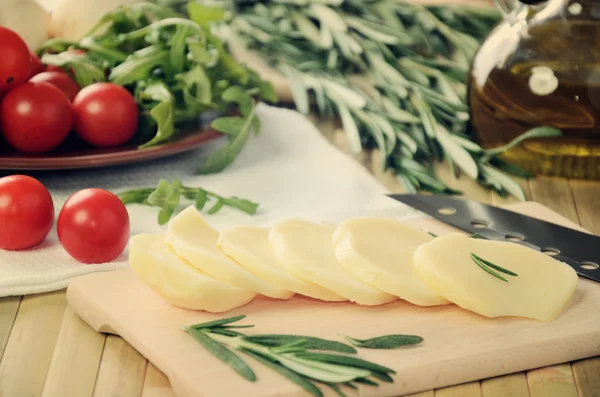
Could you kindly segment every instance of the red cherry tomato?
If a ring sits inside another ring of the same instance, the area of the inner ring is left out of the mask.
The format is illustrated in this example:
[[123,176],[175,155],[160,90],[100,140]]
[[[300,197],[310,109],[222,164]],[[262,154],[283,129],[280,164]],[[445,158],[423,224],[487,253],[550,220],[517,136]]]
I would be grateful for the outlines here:
[[96,147],[112,147],[124,144],[133,136],[137,127],[138,117],[137,105],[132,95],[124,88],[112,83],[96,83],[83,88],[73,101],[74,117],[74,130],[83,140]]
[[85,189],[74,194],[66,201],[59,215],[57,226],[59,240],[67,252],[78,261],[89,264],[110,262],[118,257],[123,251],[128,241],[130,228],[129,223],[129,217],[125,206],[117,196],[107,191],[99,189]]
[[65,139],[72,127],[73,119],[72,110],[69,102],[65,95],[56,87],[48,83],[39,83],[27,82],[10,91],[3,100],[1,106],[1,119],[2,131],[7,142],[17,150],[27,153],[43,153],[53,150]]
[[54,208],[51,196],[46,188],[36,179],[22,175],[14,175],[0,178],[0,249],[13,250],[19,250],[32,247],[40,243],[48,234],[52,227],[54,220]]
[[28,80],[35,76],[44,71],[44,66],[42,63],[40,59],[36,54],[32,52],[30,55],[31,56],[30,63],[30,72],[28,76]]
[[46,65],[45,70],[47,72],[51,72],[66,73],[63,69],[58,66],[52,65]]
[[36,83],[40,82],[44,82],[49,83],[60,89],[67,98],[71,101],[73,100],[80,90],[78,84],[74,81],[64,72],[50,72],[46,71],[36,75],[31,78],[30,81]]
[[17,33],[7,28],[0,26],[0,92],[5,92],[20,84],[26,80],[30,73],[31,57],[30,52],[26,44]]

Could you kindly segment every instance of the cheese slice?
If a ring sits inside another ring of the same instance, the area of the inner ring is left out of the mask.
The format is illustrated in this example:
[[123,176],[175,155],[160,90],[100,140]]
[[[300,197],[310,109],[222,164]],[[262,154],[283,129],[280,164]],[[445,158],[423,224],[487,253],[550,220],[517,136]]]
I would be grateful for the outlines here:
[[287,290],[313,298],[328,301],[341,301],[347,300],[329,290],[294,275],[277,263],[273,250],[268,238],[269,228],[249,226],[236,226],[220,232],[217,244],[221,250],[251,272],[264,280]]
[[175,217],[169,223],[164,241],[171,246],[178,255],[185,259],[191,264],[217,280],[276,299],[290,299],[293,293],[261,279],[247,270],[222,252],[216,245],[219,232],[208,225],[195,208],[190,206]]
[[422,244],[429,242],[433,239],[429,234],[413,228],[397,220],[378,217],[360,217],[350,219],[343,222],[338,226],[333,236],[336,257],[344,267],[361,280],[382,290],[417,305],[428,306],[449,304],[450,302],[431,289],[421,278],[417,273],[413,264],[413,256],[416,249]]
[[278,223],[271,229],[269,236],[277,261],[283,265],[286,269],[297,276],[331,290],[343,297],[362,305],[379,305],[392,301],[398,298],[363,282],[342,266],[335,256],[332,238],[335,226],[327,224],[319,224],[308,221],[296,219],[290,219]]
[[[513,243],[470,238],[462,234],[455,233],[436,238],[432,241],[419,247],[414,256],[416,270],[429,286],[441,295],[459,306],[487,317],[514,316],[525,317],[548,322],[558,316],[567,305],[575,292],[578,279],[576,272],[569,266],[533,249]],[[472,253],[494,264],[517,274],[513,276],[491,269],[506,279],[504,281],[487,272],[477,265],[469,255]]]
[[192,266],[187,262],[175,254],[173,250],[164,242],[164,235],[139,234],[130,239],[129,248],[129,262],[132,269],[142,282],[146,284],[166,301],[178,307],[194,310],[202,310],[214,313],[224,312],[244,305],[253,300],[256,294],[248,290],[236,287],[216,280]]

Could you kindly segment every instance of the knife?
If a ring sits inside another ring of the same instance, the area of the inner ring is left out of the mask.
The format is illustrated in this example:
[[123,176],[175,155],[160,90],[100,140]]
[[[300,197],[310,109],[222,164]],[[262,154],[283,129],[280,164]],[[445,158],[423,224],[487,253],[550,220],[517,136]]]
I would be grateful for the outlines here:
[[390,197],[452,226],[490,240],[514,242],[548,254],[572,267],[581,276],[600,283],[600,237],[544,221],[514,212],[475,201],[455,198],[446,196],[432,196],[405,194],[394,194]]

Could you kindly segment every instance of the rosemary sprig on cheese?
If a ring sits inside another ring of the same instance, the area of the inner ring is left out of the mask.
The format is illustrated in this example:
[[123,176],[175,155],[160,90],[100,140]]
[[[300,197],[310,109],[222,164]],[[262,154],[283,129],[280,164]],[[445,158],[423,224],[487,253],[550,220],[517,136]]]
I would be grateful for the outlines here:
[[482,258],[475,254],[469,253],[471,258],[477,266],[478,266],[483,270],[495,277],[505,282],[509,281],[504,277],[492,269],[494,269],[505,274],[512,276],[517,276],[519,275],[511,271],[500,266],[494,264]]
[[[230,325],[246,317],[242,315],[234,317],[184,327],[185,331],[201,344],[214,356],[229,366],[239,375],[252,382],[257,380],[255,373],[245,361],[231,350],[237,350],[272,369],[304,389],[313,396],[322,397],[323,393],[316,384],[323,384],[335,390],[338,395],[345,396],[340,388],[344,386],[355,390],[358,384],[377,386],[376,380],[393,383],[394,370],[353,356],[356,352],[355,348],[339,342],[306,336],[269,334],[247,336],[235,330],[244,326]],[[398,345],[398,336],[386,336],[372,342],[379,348],[392,348]],[[413,344],[422,341],[421,337],[411,336],[411,340],[403,340]],[[352,339],[358,344],[366,344],[369,348],[371,342]]]

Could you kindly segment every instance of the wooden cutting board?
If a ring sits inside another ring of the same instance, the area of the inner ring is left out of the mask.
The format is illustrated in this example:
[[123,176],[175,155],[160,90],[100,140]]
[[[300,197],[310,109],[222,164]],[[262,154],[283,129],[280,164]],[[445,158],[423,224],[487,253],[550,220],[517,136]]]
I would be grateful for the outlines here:
[[[348,389],[348,396],[396,396],[600,355],[600,285],[581,278],[576,294],[567,309],[553,322],[545,323],[519,318],[488,319],[452,305],[433,308],[423,308],[400,301],[377,307],[363,307],[349,303],[326,303],[297,296],[286,302],[259,297],[247,306],[218,315],[175,308],[166,303],[138,280],[130,270],[89,275],[75,279],[68,288],[67,299],[74,311],[97,331],[120,335],[170,378],[176,397],[299,397],[307,394],[291,382],[259,364],[247,359],[259,378],[257,382],[251,383],[241,378],[228,367],[214,358],[182,330],[182,326],[246,313],[245,324],[257,324],[247,333],[291,333],[323,337],[342,341],[342,335],[364,338],[394,333],[416,334],[424,338],[422,345],[391,351],[359,350],[359,356],[397,370],[394,384],[383,383],[379,388],[362,387],[358,394]],[[545,207],[535,203],[519,203],[507,208],[573,228],[579,227]],[[430,219],[420,219],[409,223],[440,234],[455,230]]]

